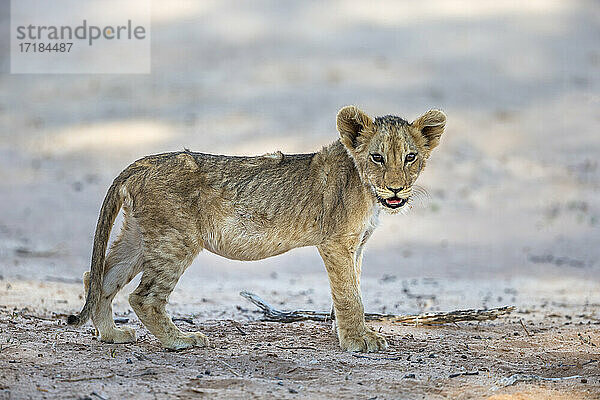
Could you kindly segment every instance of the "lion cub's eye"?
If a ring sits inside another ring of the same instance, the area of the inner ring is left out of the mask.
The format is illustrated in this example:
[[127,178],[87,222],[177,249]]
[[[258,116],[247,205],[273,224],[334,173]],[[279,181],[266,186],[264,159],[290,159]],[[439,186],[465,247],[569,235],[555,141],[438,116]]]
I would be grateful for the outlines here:
[[416,154],[414,153],[410,153],[406,155],[405,160],[406,163],[414,161],[416,158]]
[[384,159],[382,155],[374,153],[375,154],[371,154],[371,159],[376,163],[382,164],[384,163]]

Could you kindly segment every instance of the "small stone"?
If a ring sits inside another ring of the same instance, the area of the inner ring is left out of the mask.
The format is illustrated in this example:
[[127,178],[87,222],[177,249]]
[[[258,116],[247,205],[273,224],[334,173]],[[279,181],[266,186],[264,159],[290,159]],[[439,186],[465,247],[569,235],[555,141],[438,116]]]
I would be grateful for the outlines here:
[[298,391],[292,388],[290,388],[288,389],[289,393],[293,394],[297,394],[298,392]]
[[407,374],[402,378],[409,379],[416,379],[416,375],[413,373],[409,373],[411,374]]
[[586,378],[582,378],[581,381],[581,383],[588,383],[588,380]]

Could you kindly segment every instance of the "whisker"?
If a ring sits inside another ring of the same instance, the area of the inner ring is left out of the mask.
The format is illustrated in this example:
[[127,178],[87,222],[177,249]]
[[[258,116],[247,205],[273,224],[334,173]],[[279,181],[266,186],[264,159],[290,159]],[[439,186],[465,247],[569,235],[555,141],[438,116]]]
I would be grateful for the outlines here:
[[431,198],[430,194],[426,188],[422,186],[418,185],[414,185],[413,188],[414,191],[419,193],[422,196],[427,198]]
[[416,207],[422,208],[426,208],[431,201],[431,197],[428,191],[424,187],[417,185],[413,185],[413,195],[409,199],[409,204],[411,208]]

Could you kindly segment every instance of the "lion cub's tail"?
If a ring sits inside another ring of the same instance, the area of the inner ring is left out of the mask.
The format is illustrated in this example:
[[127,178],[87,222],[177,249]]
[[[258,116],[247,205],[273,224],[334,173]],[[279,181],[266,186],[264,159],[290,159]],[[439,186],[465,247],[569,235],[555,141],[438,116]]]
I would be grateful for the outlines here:
[[89,280],[85,305],[79,315],[70,315],[67,320],[67,324],[75,326],[81,326],[89,320],[91,312],[95,307],[101,295],[104,273],[105,255],[112,227],[123,203],[125,193],[124,180],[121,175],[117,177],[108,190],[102,205],[95,232],[92,255],[90,272],[88,276],[84,276],[84,280]]

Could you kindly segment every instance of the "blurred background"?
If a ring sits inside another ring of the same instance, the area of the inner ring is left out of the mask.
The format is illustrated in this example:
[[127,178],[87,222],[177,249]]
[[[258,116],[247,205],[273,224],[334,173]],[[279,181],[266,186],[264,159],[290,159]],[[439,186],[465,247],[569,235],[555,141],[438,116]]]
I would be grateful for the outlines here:
[[[448,115],[447,130],[419,181],[431,194],[430,200],[406,216],[385,216],[365,252],[363,290],[368,311],[406,312],[513,304],[522,307],[563,301],[575,306],[600,302],[600,171],[597,163],[600,152],[600,7],[597,1],[300,1],[176,1],[153,1],[152,18],[152,74],[143,75],[0,75],[0,274],[4,280],[78,283],[89,264],[94,229],[103,197],[113,178],[133,160],[148,154],[189,148],[194,151],[227,154],[260,154],[273,151],[312,152],[337,139],[334,116],[343,105],[356,104],[372,116],[394,114],[412,120],[430,108],[442,108]],[[175,307],[210,316],[239,302],[238,290],[254,290],[291,307],[328,308],[327,276],[315,248],[305,248],[259,262],[233,262],[203,251],[185,274],[172,299]],[[67,308],[81,307],[78,301]]]

